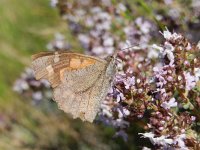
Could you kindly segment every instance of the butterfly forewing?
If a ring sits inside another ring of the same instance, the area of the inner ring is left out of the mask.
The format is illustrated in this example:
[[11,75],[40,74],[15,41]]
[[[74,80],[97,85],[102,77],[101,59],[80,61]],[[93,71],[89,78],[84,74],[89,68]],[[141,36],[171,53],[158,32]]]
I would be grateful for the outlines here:
[[40,53],[33,56],[33,61],[32,65],[35,73],[36,79],[46,78],[51,84],[53,88],[54,94],[54,99],[58,104],[59,108],[63,110],[64,112],[72,114],[73,118],[79,118],[84,121],[92,122],[96,115],[101,103],[101,101],[105,99],[110,83],[115,72],[114,61],[110,60],[108,61],[94,57],[79,54],[75,53],[59,52],[49,52],[45,53]]
[[[63,75],[63,73],[67,72],[71,72],[71,71],[83,68],[86,68],[91,65],[99,63],[100,65],[101,63],[103,67],[105,63],[106,65],[106,61],[102,60],[97,58],[83,55],[75,53],[69,53],[63,51],[59,52],[46,52],[46,56],[45,53],[45,52],[40,53],[32,56],[33,61],[32,63],[32,67],[35,73],[35,76],[37,80],[43,78],[48,80],[53,88],[59,85],[61,82]],[[100,69],[104,69],[102,68],[97,68]]]

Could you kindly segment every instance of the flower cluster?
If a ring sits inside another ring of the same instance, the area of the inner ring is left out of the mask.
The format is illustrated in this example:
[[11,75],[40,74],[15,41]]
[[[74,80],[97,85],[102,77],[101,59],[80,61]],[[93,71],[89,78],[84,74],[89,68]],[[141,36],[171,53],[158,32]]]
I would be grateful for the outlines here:
[[34,76],[33,70],[31,68],[27,68],[24,70],[26,71],[21,74],[21,78],[17,79],[14,85],[13,90],[23,95],[27,98],[31,97],[33,101],[34,104],[38,104],[42,100],[47,99],[51,99],[52,96],[51,91],[50,85],[48,81],[43,79],[39,81],[36,80]]
[[61,50],[66,50],[70,49],[71,46],[70,45],[65,39],[65,36],[60,33],[56,33],[55,36],[54,40],[50,41],[47,45],[47,49],[50,51]]
[[[187,149],[187,146],[195,147],[199,144],[197,131],[192,129],[196,126],[199,119],[198,113],[199,101],[199,90],[197,85],[199,82],[199,55],[200,50],[197,46],[192,44],[180,34],[172,33],[167,30],[162,33],[165,39],[166,40],[162,46],[153,45],[146,49],[141,49],[118,52],[118,62],[117,60],[118,73],[116,74],[112,91],[108,94],[109,104],[109,108],[104,106],[101,115],[107,116],[106,123],[114,124],[115,125],[117,121],[121,121],[121,126],[117,126],[120,133],[124,131],[125,125],[129,126],[132,120],[146,118],[145,113],[149,112],[150,117],[146,127],[151,132],[142,134],[145,137],[149,138],[152,144],[165,148],[174,147],[183,149]],[[159,58],[155,62],[155,58],[148,58],[148,54],[147,51],[152,49],[158,52]],[[108,101],[103,102],[107,103]]]
[[[97,2],[90,0],[83,3],[79,0],[74,2],[68,3],[64,0],[58,2],[58,7],[62,16],[68,23],[69,27],[72,31],[78,38],[80,42],[85,49],[85,53],[96,56],[104,58],[113,53],[115,49],[123,48],[131,45],[138,45],[142,47],[142,48],[146,48],[151,39],[150,34],[156,31],[156,27],[153,23],[148,20],[141,17],[137,17],[134,22],[128,19],[124,21],[124,15],[130,11],[124,3],[120,3],[113,5],[110,0],[104,0]],[[91,5],[88,8],[88,2]],[[118,32],[115,31],[121,28]]]
[[193,129],[199,119],[198,112],[195,117],[193,111],[197,111],[198,105],[199,94],[196,93],[200,92],[196,89],[199,79],[198,74],[193,70],[199,70],[194,68],[200,68],[198,52],[200,52],[199,48],[195,45],[193,45],[189,42],[181,35],[174,33],[173,34],[167,30],[163,32],[163,35],[166,40],[163,46],[158,46],[154,45],[155,48],[160,50],[162,63],[158,68],[157,66],[153,68],[154,74],[153,73],[155,87],[151,90],[153,94],[151,95],[152,99],[151,105],[154,106],[149,110],[152,110],[151,115],[149,122],[147,126],[151,132],[149,133],[144,133],[143,136],[149,138],[153,144],[157,145],[161,145],[166,148],[173,147],[184,149],[188,149],[187,146],[195,147],[195,145],[199,143],[197,135]]
[[[155,9],[156,19],[163,22],[168,24],[170,28],[177,28],[183,31],[186,31],[181,27],[186,27],[186,28],[190,27],[191,24],[198,24],[200,20],[199,19],[199,5],[200,5],[198,0],[182,1],[180,3],[172,0],[165,0],[161,1],[159,0],[155,0],[157,1],[153,3],[155,4],[156,3],[155,7],[159,6],[157,5],[163,6],[164,4],[165,9],[162,8],[164,7],[157,8],[153,8]],[[152,1],[148,1],[149,5]],[[153,7],[155,6],[152,3]]]

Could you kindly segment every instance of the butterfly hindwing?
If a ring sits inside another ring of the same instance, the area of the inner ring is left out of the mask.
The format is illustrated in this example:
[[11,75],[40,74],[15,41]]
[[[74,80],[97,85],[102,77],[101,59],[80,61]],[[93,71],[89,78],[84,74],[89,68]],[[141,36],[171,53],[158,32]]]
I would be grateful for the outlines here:
[[[88,77],[90,80],[97,74],[94,72],[89,72],[80,78],[84,81],[83,84],[88,87],[86,88],[81,88],[81,85],[79,89],[74,88],[70,88],[65,84],[61,84],[57,87],[54,90],[54,98],[57,102],[59,106],[60,109],[67,113],[68,113],[72,114],[73,118],[79,118],[84,121],[94,122],[93,121],[98,111],[101,103],[105,98],[107,94],[110,83],[112,79],[115,72],[115,69],[113,63],[108,63],[105,68],[106,69],[102,70],[100,74],[90,86],[87,85],[87,81]],[[76,73],[73,72],[73,74],[77,74]],[[91,69],[90,67],[88,71]]]
[[84,121],[94,122],[93,121],[98,111],[102,100],[104,100],[105,96],[106,96],[109,85],[110,85],[108,80],[105,80],[105,74],[102,74],[98,80],[96,81],[94,85],[89,88],[85,91],[80,91],[76,93],[77,92],[72,91],[68,88],[62,84],[55,88],[54,91],[54,98],[58,104],[60,109],[67,113],[68,113],[72,114],[73,118],[79,118]]

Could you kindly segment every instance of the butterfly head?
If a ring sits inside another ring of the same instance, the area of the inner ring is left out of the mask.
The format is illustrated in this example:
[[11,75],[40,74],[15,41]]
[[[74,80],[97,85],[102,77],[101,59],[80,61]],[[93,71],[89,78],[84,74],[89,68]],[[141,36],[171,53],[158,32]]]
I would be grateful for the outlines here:
[[108,78],[112,78],[114,75],[116,71],[116,59],[112,54],[110,57],[109,55],[106,59],[107,63],[107,68],[106,66],[107,70],[106,68],[106,74]]

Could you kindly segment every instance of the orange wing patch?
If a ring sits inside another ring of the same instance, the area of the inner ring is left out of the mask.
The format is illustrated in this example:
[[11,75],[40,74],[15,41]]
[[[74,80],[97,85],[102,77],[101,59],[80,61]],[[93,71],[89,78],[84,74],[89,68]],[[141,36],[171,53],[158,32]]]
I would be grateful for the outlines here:
[[81,58],[83,59],[79,58],[71,58],[69,67],[73,69],[79,69],[84,68],[93,64],[97,61],[94,60],[86,59]]
[[70,61],[70,66],[68,67],[75,69],[79,68],[81,64],[81,60],[76,58],[72,58]]
[[64,68],[60,70],[60,80],[62,81],[66,80],[64,78],[64,72],[67,71],[73,70],[82,69],[94,64],[96,61],[97,60],[88,59],[88,58],[86,59],[78,57],[72,58],[74,57],[72,57],[69,62],[69,66]]

